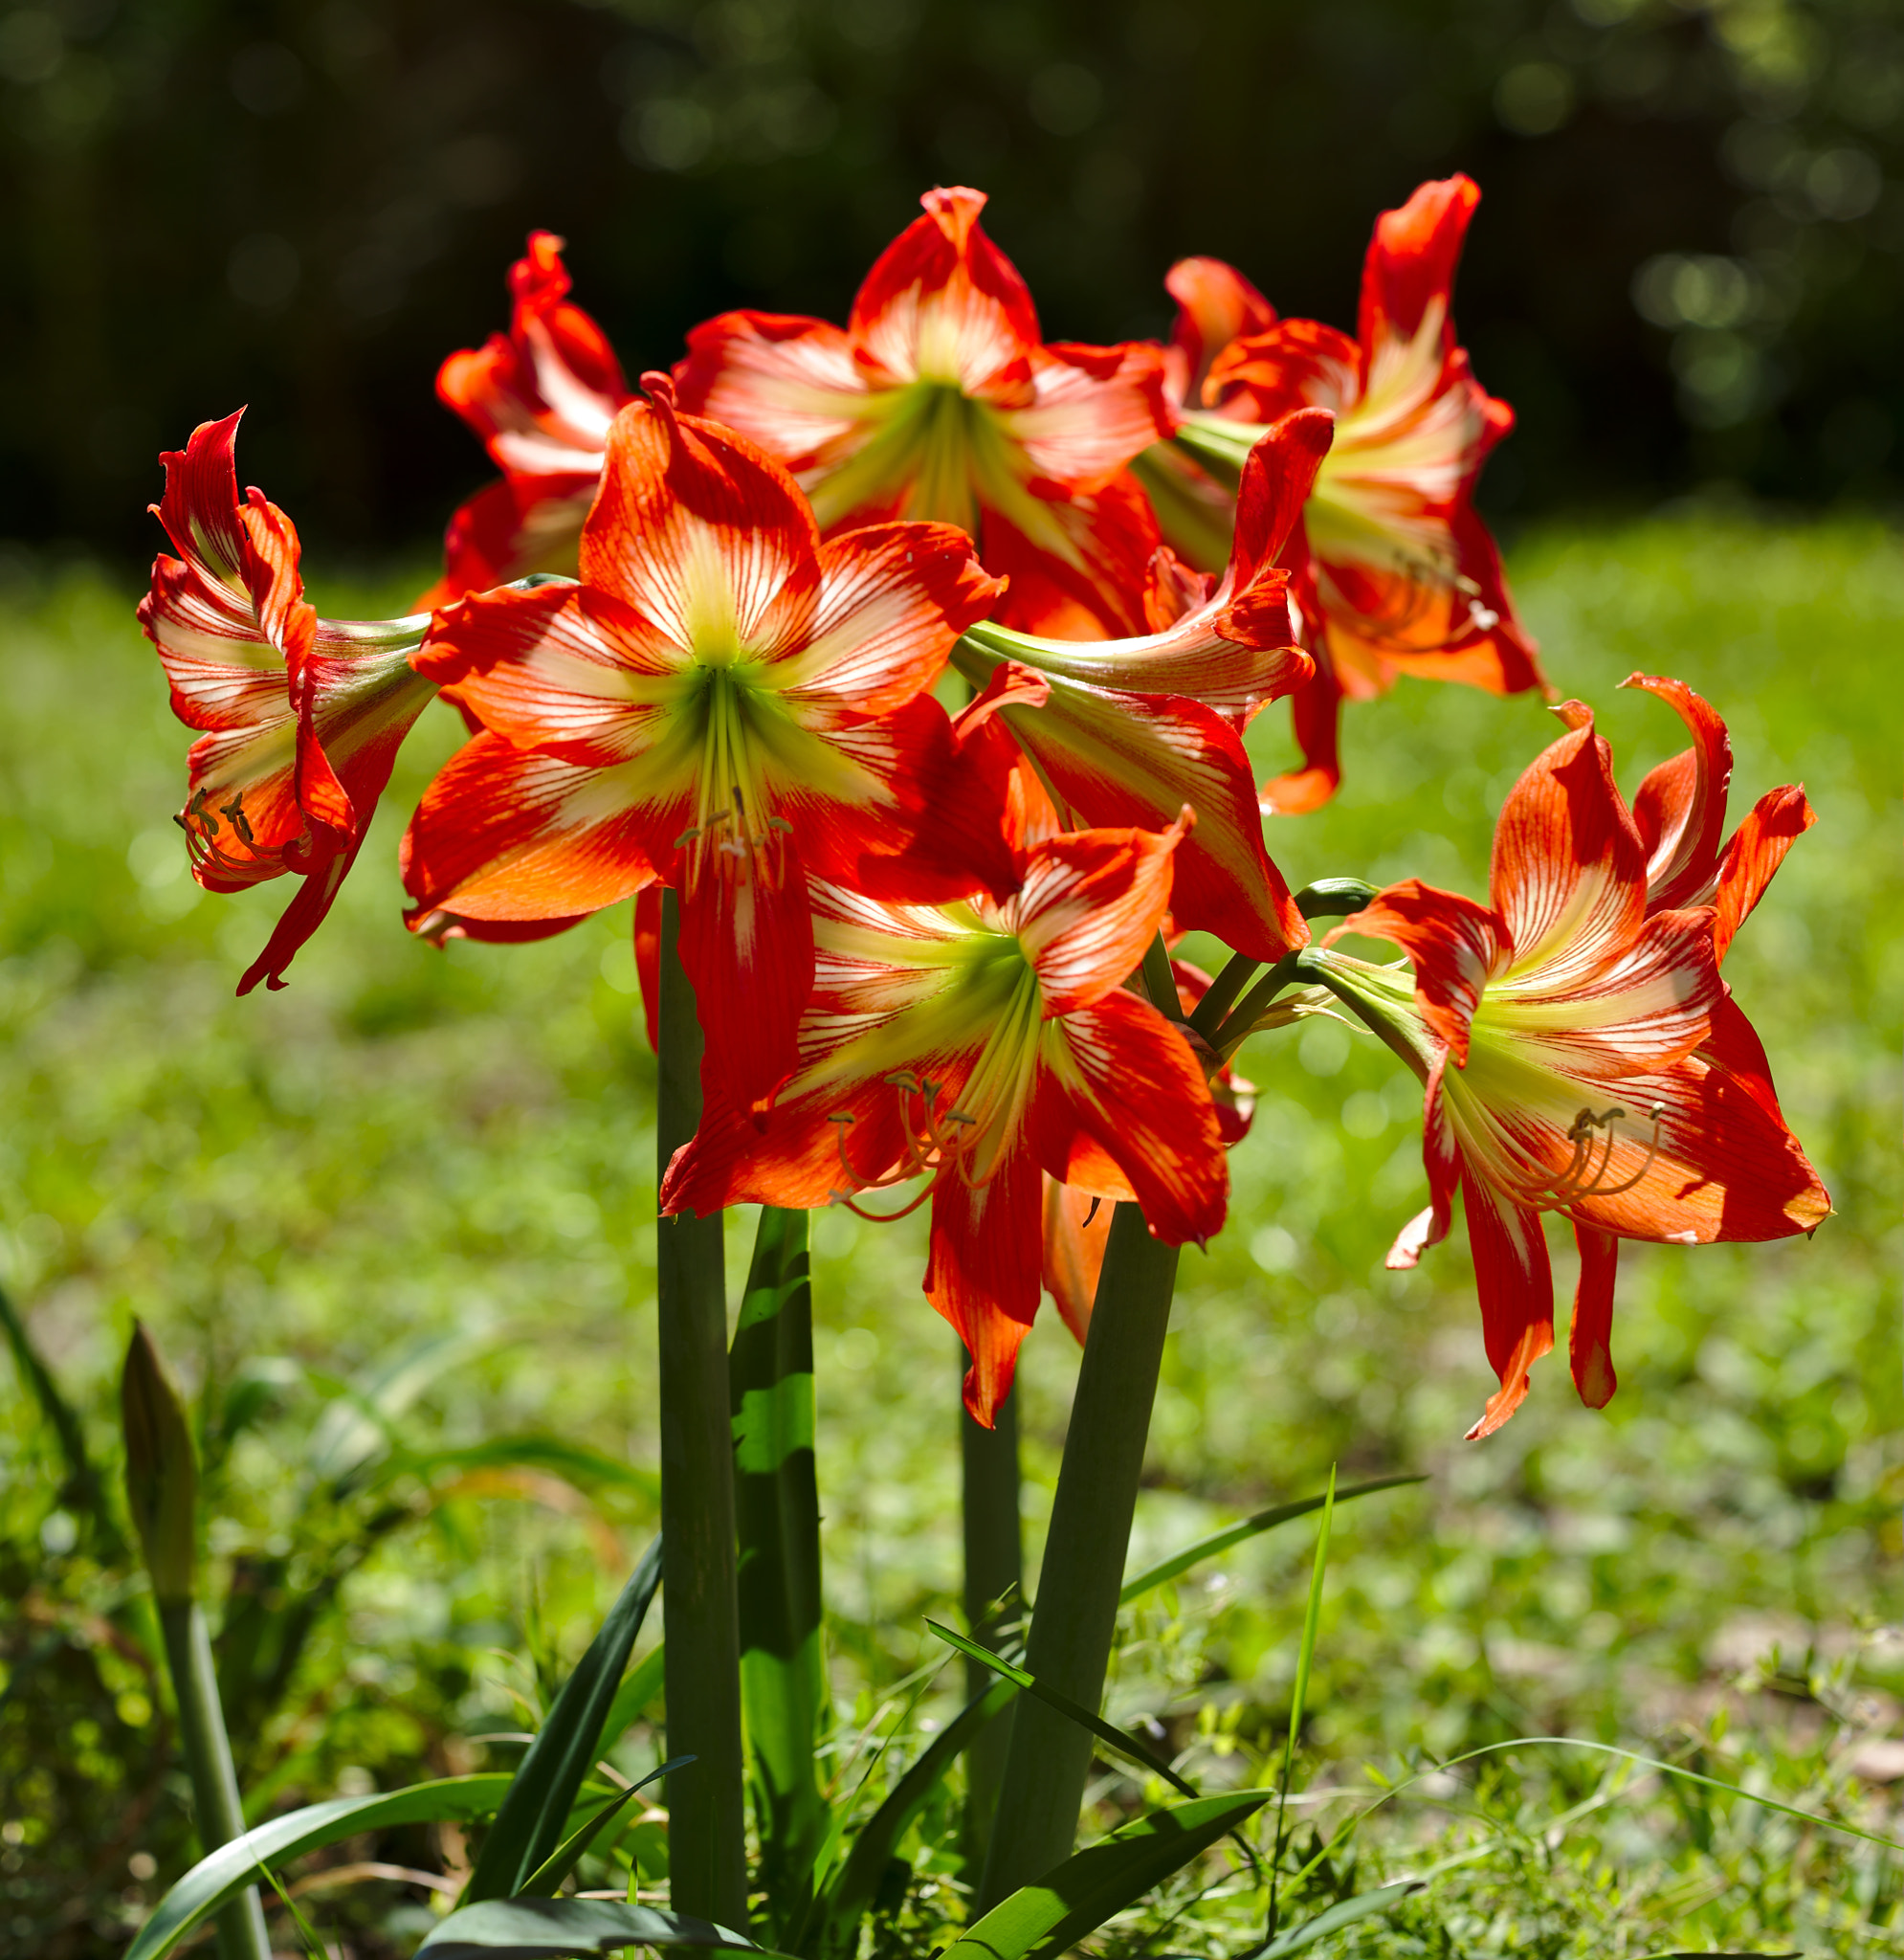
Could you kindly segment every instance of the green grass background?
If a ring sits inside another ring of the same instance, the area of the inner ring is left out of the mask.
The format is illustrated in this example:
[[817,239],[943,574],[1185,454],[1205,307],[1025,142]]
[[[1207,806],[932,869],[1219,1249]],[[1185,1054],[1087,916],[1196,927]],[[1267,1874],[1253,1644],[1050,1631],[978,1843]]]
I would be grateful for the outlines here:
[[[278,994],[232,997],[288,888],[220,900],[196,892],[176,829],[185,744],[122,589],[96,570],[14,557],[0,565],[0,1274],[113,1472],[112,1387],[131,1313],[147,1318],[202,1400],[212,1584],[306,1585],[341,1552],[355,1563],[279,1708],[238,1744],[263,1805],[488,1763],[582,1643],[653,1520],[653,1066],[639,1032],[625,906],[538,947],[428,949],[404,933],[394,849],[407,811],[460,725],[431,709],[333,918]],[[1499,1437],[1462,1442],[1491,1386],[1460,1235],[1407,1275],[1381,1269],[1387,1239],[1422,1201],[1418,1088],[1376,1043],[1325,1023],[1253,1042],[1239,1064],[1262,1090],[1254,1129],[1232,1156],[1232,1220],[1207,1255],[1188,1253],[1155,1419],[1133,1562],[1341,1474],[1421,1471],[1425,1486],[1365,1500],[1339,1516],[1298,1787],[1325,1826],[1412,1767],[1511,1736],[1564,1733],[1639,1748],[1899,1836],[1900,1721],[1899,1053],[1904,940],[1897,810],[1904,552],[1873,523],[1783,529],[1689,516],[1526,539],[1512,570],[1553,679],[1598,709],[1627,786],[1685,741],[1669,709],[1615,684],[1635,668],[1685,678],[1727,716],[1737,748],[1735,820],[1765,787],[1802,779],[1819,812],[1726,967],[1837,1211],[1810,1243],[1624,1251],[1614,1339],[1621,1392],[1604,1414],[1579,1408],[1558,1353]],[[1605,1761],[1547,1748],[1416,1784],[1364,1826],[1333,1872],[1349,1888],[1458,1860],[1399,1911],[1320,1949],[1346,1954],[1641,1955],[1671,1948],[1895,1953],[1904,1943],[1898,1860],[1738,1802],[1604,1784]],[[48,1954],[111,1952],[190,1851],[160,1693],[136,1654],[137,1585],[73,1520],[48,1432],[1,1369],[0,1927]],[[815,1219],[820,1467],[835,1677],[848,1730],[933,1650],[921,1620],[957,1595],[956,1343],[919,1295],[920,1222],[877,1229],[835,1212]],[[1558,724],[1534,702],[1407,682],[1347,714],[1342,794],[1319,815],[1270,827],[1288,878],[1411,875],[1481,895],[1493,811]],[[1313,1534],[1297,1526],[1255,1542],[1128,1617],[1110,1713],[1157,1724],[1212,1784],[1263,1774],[1286,1718]],[[314,1495],[311,1438],[340,1383],[452,1332],[399,1425],[416,1446],[544,1431],[640,1472],[392,1481],[376,1506]],[[1023,1349],[1028,1536],[1036,1557],[1078,1355],[1049,1312]],[[370,1883],[313,1899],[353,1952],[401,1952],[427,1917],[416,1889]],[[1107,1935],[1107,1951],[1234,1951],[1248,1942],[1243,1902],[1219,1887],[1166,1931],[1155,1906]],[[880,1950],[925,1952],[958,1863],[930,1822]],[[314,593],[330,612],[398,610],[422,574]],[[455,1846],[420,1838],[378,1855],[454,1861]],[[1251,740],[1281,761],[1287,718],[1272,709]],[[1572,1252],[1554,1236],[1563,1348]],[[733,1219],[729,1261],[738,1284],[749,1221]],[[1105,1818],[1139,1793],[1107,1775]]]

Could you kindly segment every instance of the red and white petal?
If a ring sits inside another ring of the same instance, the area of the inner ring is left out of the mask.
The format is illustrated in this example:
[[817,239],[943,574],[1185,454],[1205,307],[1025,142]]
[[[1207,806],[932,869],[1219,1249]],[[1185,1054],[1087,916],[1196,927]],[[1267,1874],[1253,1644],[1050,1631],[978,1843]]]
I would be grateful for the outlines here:
[[1649,772],[1632,802],[1633,816],[1648,853],[1648,900],[1654,910],[1706,902],[1704,894],[1716,872],[1732,770],[1732,750],[1725,724],[1713,707],[1680,680],[1635,673],[1620,685],[1640,688],[1667,702],[1687,724],[1694,745]]
[[244,412],[242,409],[220,420],[198,425],[182,452],[163,452],[160,458],[167,481],[160,503],[153,507],[180,554],[209,579],[230,586],[243,585],[248,562],[248,541],[239,518],[234,458],[235,434]]
[[1635,1076],[1616,1085],[1627,1116],[1598,1186],[1568,1207],[1573,1217],[1623,1236],[1672,1243],[1760,1242],[1810,1232],[1830,1213],[1830,1200],[1797,1141],[1777,1113],[1756,1039],[1747,1044],[1722,1028],[1718,1042],[1669,1069]]
[[1251,586],[1274,568],[1297,532],[1318,471],[1331,449],[1335,418],[1322,409],[1300,409],[1280,417],[1256,440],[1244,463],[1238,486],[1235,524],[1225,598],[1236,620],[1223,628],[1228,637],[1244,638]]
[[1815,823],[1815,815],[1801,786],[1783,786],[1762,795],[1726,844],[1721,855],[1712,900],[1715,909],[1713,930],[1716,957],[1722,959],[1739,926],[1756,906],[1794,841]]
[[550,585],[524,590],[507,588],[466,597],[436,614],[412,664],[485,727],[521,746],[559,746],[573,760],[619,761],[627,757],[654,710],[677,702],[685,689],[686,656],[629,609],[583,586]]
[[814,944],[805,868],[794,841],[784,832],[772,829],[750,839],[703,837],[681,854],[679,953],[693,988],[704,1038],[703,1076],[720,1082],[729,1101],[759,1117],[797,1064],[796,1033],[813,987]]
[[416,601],[417,611],[432,611],[466,594],[482,592],[532,574],[576,575],[582,528],[594,495],[596,477],[563,476],[544,478],[520,477],[490,484],[457,508],[445,530],[443,577]]
[[1619,1242],[1614,1236],[1575,1221],[1580,1268],[1570,1329],[1569,1351],[1572,1375],[1582,1402],[1589,1408],[1604,1408],[1617,1390],[1617,1378],[1610,1352],[1610,1335]]
[[915,221],[877,258],[854,299],[847,328],[857,357],[886,384],[922,379],[955,382],[967,396],[1022,407],[1031,396],[1030,360],[1041,340],[1035,310],[1024,280],[977,222],[987,199],[982,191],[957,187],[934,189],[920,199],[926,215]]
[[1046,1175],[1044,1179],[1043,1247],[1043,1282],[1065,1324],[1081,1346],[1086,1339],[1115,1206],[1102,1198]]
[[852,343],[842,329],[815,319],[741,311],[725,313],[689,331],[689,353],[673,370],[681,410],[734,428],[798,474],[836,467],[868,439],[876,425],[871,410],[868,376],[854,360]]
[[791,576],[812,564],[819,538],[810,508],[787,470],[752,443],[719,425],[675,412],[666,376],[643,377],[653,399],[625,407],[610,431],[600,491],[585,526],[578,559],[583,582],[622,601],[682,648],[751,642],[766,611]]
[[1544,991],[1561,992],[1569,981],[1586,979],[1630,945],[1645,914],[1645,850],[1634,823],[1613,782],[1610,750],[1587,719],[1545,750],[1510,791],[1497,819],[1490,874],[1492,902],[1511,935],[1516,958],[1510,978],[1538,971]]
[[1570,977],[1552,990],[1543,971],[1505,983],[1490,997],[1489,1025],[1513,1045],[1522,1063],[1591,1083],[1614,1084],[1631,1073],[1670,1066],[1704,1042],[1723,991],[1713,943],[1713,915],[1704,907],[1687,912],[1657,912],[1646,920],[1629,945],[1588,978]]
[[1064,1176],[1094,1144],[1127,1178],[1153,1235],[1167,1243],[1206,1242],[1222,1228],[1228,1203],[1228,1162],[1204,1068],[1181,1033],[1146,1003],[1120,990],[1044,1026],[1039,1075],[1029,1121],[1042,1165],[1053,1176]]
[[304,875],[302,883],[277,923],[262,952],[241,977],[236,991],[242,997],[263,981],[274,991],[285,986],[283,975],[295,955],[322,924],[362,846],[362,837],[345,848],[331,852]]
[[[801,620],[801,631],[777,667],[776,681],[789,698],[827,698],[863,714],[884,714],[898,707],[936,682],[956,637],[987,613],[1005,588],[978,565],[970,537],[953,526],[934,523],[870,525],[829,540],[818,547],[818,597]],[[771,612],[763,637],[774,635]]]
[[1308,320],[1285,320],[1236,341],[1214,362],[1203,390],[1205,401],[1227,418],[1269,426],[1294,410],[1316,406],[1339,414],[1360,398],[1361,353],[1355,342],[1335,328]]
[[1033,849],[1026,864],[1014,914],[1019,944],[1038,973],[1046,1017],[1066,1014],[1097,1001],[1120,986],[1140,965],[1170,907],[1172,859],[1188,828],[1186,813],[1163,832],[1098,829],[1058,835]]
[[957,1329],[972,1359],[963,1389],[964,1406],[982,1426],[992,1428],[998,1408],[1011,1389],[1017,1350],[1034,1319],[1039,1300],[1042,1260],[1041,1184],[1038,1164],[1023,1142],[999,1163],[988,1182],[973,1187],[956,1169],[942,1176],[934,1190],[925,1291],[933,1305]]
[[1110,347],[1057,343],[1039,348],[1031,361],[1035,397],[1030,407],[999,412],[999,426],[1020,448],[1034,479],[1073,495],[1101,490],[1141,451],[1171,434],[1171,414],[1164,395],[1163,350],[1147,343],[1127,343]]
[[1276,322],[1275,308],[1245,276],[1223,260],[1194,256],[1175,263],[1164,278],[1165,290],[1179,303],[1169,350],[1174,357],[1169,374],[1175,402],[1192,407],[1201,401],[1203,385],[1213,362],[1238,338],[1265,331]]
[[1531,1366],[1553,1348],[1553,1302],[1551,1269],[1539,1214],[1503,1197],[1483,1180],[1471,1174],[1463,1179],[1463,1192],[1488,1357],[1501,1384],[1466,1437],[1471,1441],[1496,1432],[1512,1415],[1527,1394]]
[[1091,640],[1138,636],[1147,630],[1145,605],[1154,556],[1162,542],[1153,511],[1137,480],[1125,472],[1097,491],[1052,499],[1019,491],[1007,502],[984,501],[979,520],[985,569],[1007,580],[1007,590],[994,613],[999,623],[1019,632],[1057,639]]
[[[414,903],[406,918],[412,930],[430,931],[433,917],[444,912],[476,921],[520,922],[581,917],[630,897],[656,877],[648,842],[658,827],[639,765],[604,768],[518,747],[501,736],[483,732],[454,756],[427,789],[404,838],[401,860],[406,888]],[[676,831],[689,820],[685,799],[671,813]]]
[[1458,1066],[1468,1059],[1471,1026],[1486,987],[1513,958],[1513,941],[1498,915],[1461,895],[1444,891],[1411,879],[1385,888],[1363,909],[1349,917],[1327,937],[1326,945],[1346,932],[1385,939],[1403,947],[1414,966],[1417,1001],[1429,1027],[1448,1046]]
[[1462,1173],[1463,1161],[1458,1134],[1448,1114],[1444,1089],[1445,1054],[1434,1058],[1424,1091],[1424,1163],[1430,1190],[1430,1204],[1403,1226],[1384,1262],[1388,1270],[1412,1270],[1424,1250],[1443,1241],[1450,1229],[1452,1201]]
[[1359,340],[1366,353],[1385,340],[1412,341],[1422,335],[1425,324],[1437,329],[1449,347],[1454,343],[1450,313],[1453,282],[1468,226],[1481,196],[1477,186],[1464,174],[1422,184],[1403,207],[1380,214],[1364,263],[1359,316]]

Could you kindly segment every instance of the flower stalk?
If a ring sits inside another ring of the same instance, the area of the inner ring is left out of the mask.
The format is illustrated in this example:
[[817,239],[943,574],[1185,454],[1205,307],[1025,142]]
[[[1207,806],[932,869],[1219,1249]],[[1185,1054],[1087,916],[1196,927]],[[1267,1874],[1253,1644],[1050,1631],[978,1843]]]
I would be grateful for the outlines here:
[[[657,1221],[658,1373],[662,1481],[663,1588],[667,1713],[670,1754],[695,1756],[692,1767],[667,1779],[673,1908],[738,1929],[747,1925],[735,1506],[721,1213],[703,1215],[663,1215]],[[673,890],[664,894],[660,949],[657,1138],[657,1176],[664,1176],[675,1150],[693,1135],[701,1118],[701,1036],[693,991],[677,952],[679,916]]]
[[[991,1429],[981,1426],[962,1405],[959,1411],[963,1480],[963,1602],[966,1623],[974,1638],[997,1649],[1007,1628],[1020,1617],[1023,1570],[1018,1406],[1014,1390],[999,1403]],[[984,1726],[967,1750],[964,1840],[967,1858],[977,1862],[985,1857],[1005,1770],[1013,1716],[1009,1706]],[[966,1700],[985,1694],[997,1678],[977,1659],[966,1659]],[[962,1379],[967,1359],[962,1347],[959,1355]]]
[[[152,1585],[174,1694],[202,1851],[208,1854],[242,1836],[246,1829],[231,1746],[221,1707],[206,1621],[195,1595],[197,1468],[183,1402],[148,1331],[136,1321],[122,1379],[122,1414],[126,1454],[126,1497]],[[271,1947],[256,1889],[249,1886],[226,1904],[217,1918],[217,1942],[222,1960],[271,1960]]]
[[[1179,1262],[1179,1248],[1152,1237],[1140,1206],[1127,1200],[1117,1205],[1084,1352],[1056,1489],[1025,1663],[1031,1675],[1087,1707],[1098,1707],[1108,1664],[1136,1501]],[[1073,1848],[1093,1748],[1092,1735],[1039,1700],[1025,1698],[1017,1709],[979,1904],[982,1912],[1060,1862]]]

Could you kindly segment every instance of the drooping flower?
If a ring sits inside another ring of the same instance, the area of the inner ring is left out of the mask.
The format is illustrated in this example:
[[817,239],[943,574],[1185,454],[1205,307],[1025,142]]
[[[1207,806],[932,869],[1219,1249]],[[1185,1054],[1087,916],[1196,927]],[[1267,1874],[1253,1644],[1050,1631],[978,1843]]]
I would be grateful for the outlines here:
[[1268,702],[1300,688],[1315,671],[1311,658],[1296,646],[1288,571],[1275,562],[1294,531],[1331,437],[1328,414],[1309,409],[1286,416],[1262,434],[1242,466],[1229,564],[1217,584],[1162,560],[1152,577],[1149,634],[1112,641],[1059,641],[1027,635],[988,622],[971,628],[953,652],[954,663],[990,704],[1063,807],[1062,823],[1162,828],[1186,800],[1198,821],[1176,857],[1173,909],[1180,926],[1210,930],[1249,957],[1270,962],[1307,941],[1307,929],[1264,845],[1262,817],[1241,732]]
[[697,995],[709,1063],[742,1109],[764,1104],[792,1064],[794,1033],[813,979],[808,873],[863,891],[931,899],[1010,872],[996,826],[965,825],[948,720],[929,695],[953,639],[995,595],[964,535],[946,525],[893,523],[822,542],[809,506],[786,470],[732,431],[675,412],[667,376],[649,375],[650,399],[623,409],[609,433],[601,487],[581,539],[580,580],[469,596],[437,615],[416,662],[482,729],[432,783],[405,840],[405,875],[415,930],[502,938],[556,929],[658,880],[679,891],[681,958]]
[[1000,901],[977,891],[945,905],[886,905],[814,883],[817,981],[799,1033],[800,1063],[758,1131],[738,1109],[711,1101],[697,1135],[676,1154],[662,1187],[663,1211],[706,1213],[742,1201],[811,1208],[922,1177],[933,1215],[925,1293],[963,1337],[971,1356],[964,1402],[987,1427],[1011,1383],[1017,1349],[1037,1310],[1044,1258],[1044,1177],[1092,1198],[1139,1200],[1153,1233],[1169,1243],[1207,1239],[1223,1222],[1228,1179],[1217,1115],[1201,1062],[1177,1026],[1124,986],[1163,922],[1181,825],[1162,834],[1100,830],[1052,835],[1019,853],[1017,886]]
[[1147,501],[1126,468],[1134,456],[1170,432],[1162,349],[1135,343],[1106,347],[1044,343],[1026,283],[979,225],[985,194],[968,189],[935,189],[922,199],[925,212],[877,259],[855,299],[846,329],[808,318],[732,311],[695,328],[675,375],[682,407],[734,427],[792,468],[828,533],[878,519],[904,518],[956,523],[979,542],[985,569],[1010,578],[1001,618],[1023,630],[1088,638],[1142,632],[1145,584],[1160,538]]
[[321,619],[303,595],[298,534],[289,518],[255,488],[238,498],[233,461],[239,412],[195,429],[184,452],[165,452],[166,491],[155,510],[180,557],[159,555],[138,618],[165,666],[176,716],[202,734],[189,752],[188,803],[180,815],[196,880],[207,890],[229,893],[291,873],[304,880],[263,951],[238,984],[242,995],[263,979],[275,990],[295,954],[321,924],[356,858],[402,742],[435,689],[409,665],[428,621],[424,616],[374,622]]
[[1570,730],[1537,761],[1509,795],[1497,821],[1488,905],[1411,880],[1390,886],[1339,929],[1394,941],[1413,961],[1413,977],[1330,950],[1303,956],[1308,976],[1325,981],[1406,1057],[1425,1082],[1425,1151],[1431,1203],[1399,1235],[1387,1263],[1405,1269],[1448,1233],[1456,1186],[1464,1197],[1489,1357],[1502,1384],[1471,1435],[1488,1435],[1510,1416],[1527,1392],[1529,1367],[1552,1347],[1552,1285],[1541,1214],[1557,1211],[1573,1222],[1581,1259],[1571,1338],[1572,1372],[1583,1402],[1603,1407],[1617,1386],[1608,1345],[1619,1239],[1685,1243],[1778,1238],[1811,1230],[1829,1213],[1829,1199],[1781,1115],[1759,1037],[1719,981],[1715,908],[1681,904],[1672,839],[1636,822],[1613,783],[1610,751],[1581,703],[1567,702]]
[[514,307],[510,331],[447,357],[437,375],[437,394],[476,434],[503,477],[460,506],[447,529],[445,576],[422,603],[438,606],[465,592],[484,590],[534,572],[574,573],[581,529],[601,470],[608,432],[617,412],[631,397],[618,359],[598,323],[567,299],[571,282],[561,257],[563,238],[536,231],[508,276]]
[[1318,671],[1293,707],[1305,767],[1264,786],[1265,807],[1287,813],[1313,809],[1329,797],[1340,777],[1336,737],[1340,699],[1379,695],[1402,673],[1467,682],[1504,694],[1544,685],[1533,643],[1516,619],[1494,544],[1472,504],[1474,486],[1487,454],[1512,426],[1513,411],[1482,390],[1455,336],[1450,306],[1456,264],[1479,191],[1468,177],[1424,184],[1405,205],[1379,217],[1364,266],[1357,339],[1310,320],[1282,320],[1236,338],[1210,364],[1201,407],[1184,413],[1178,440],[1211,471],[1235,470],[1262,427],[1301,405],[1327,407],[1337,417],[1336,438],[1304,514],[1305,548],[1292,553]]

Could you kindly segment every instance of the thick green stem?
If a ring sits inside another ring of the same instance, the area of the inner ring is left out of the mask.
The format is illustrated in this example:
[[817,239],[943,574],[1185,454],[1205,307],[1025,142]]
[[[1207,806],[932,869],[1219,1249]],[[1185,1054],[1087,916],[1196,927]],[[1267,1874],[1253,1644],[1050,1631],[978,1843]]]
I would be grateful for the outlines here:
[[[962,1405],[960,1409],[964,1570],[963,1603],[967,1626],[975,1638],[996,1647],[1003,1624],[1019,1616],[1016,1601],[1023,1586],[1023,1562],[1018,1408],[1014,1390],[997,1408],[993,1429],[984,1429]],[[984,1726],[965,1752],[967,1791],[963,1834],[966,1857],[975,1863],[985,1856],[1003,1778],[1013,1717],[1009,1706]],[[974,1700],[988,1691],[996,1677],[979,1661],[966,1659],[966,1699]],[[968,1361],[962,1345],[958,1351],[961,1379]],[[1012,1598],[1001,1616],[997,1604],[1008,1594]]]
[[[206,1855],[243,1835],[246,1830],[231,1748],[217,1693],[215,1674],[204,1615],[194,1599],[162,1600],[158,1609],[179,1714],[180,1731],[193,1792],[198,1834]],[[256,1888],[250,1886],[231,1900],[217,1915],[217,1942],[222,1960],[271,1960],[271,1946]]]
[[[1031,1622],[1026,1665],[1034,1676],[1090,1708],[1100,1704],[1180,1252],[1151,1237],[1139,1206],[1125,1201],[1115,1213],[1072,1412]],[[1073,1848],[1093,1747],[1092,1736],[1038,1699],[1020,1697],[979,1905],[983,1911],[1061,1861]]]
[[[734,1482],[721,1215],[661,1217],[657,1224],[658,1369],[662,1483],[663,1590],[668,1741],[671,1753],[695,1755],[695,1764],[668,1779],[671,1890],[674,1908],[742,1931],[746,1926],[745,1826],[742,1774]],[[657,1148],[660,1174],[699,1122],[701,1040],[694,995],[677,952],[678,915],[673,891],[664,896],[660,952]]]

